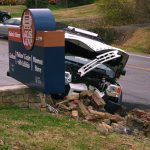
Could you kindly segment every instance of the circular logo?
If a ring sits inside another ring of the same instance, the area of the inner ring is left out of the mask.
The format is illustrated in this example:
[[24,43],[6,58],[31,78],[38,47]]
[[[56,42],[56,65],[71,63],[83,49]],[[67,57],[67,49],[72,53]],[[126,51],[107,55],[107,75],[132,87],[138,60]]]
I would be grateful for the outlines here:
[[29,10],[25,10],[22,17],[21,26],[21,30],[22,40],[23,44],[27,50],[32,50],[33,44],[34,46],[35,38],[35,31],[34,22],[31,12]]

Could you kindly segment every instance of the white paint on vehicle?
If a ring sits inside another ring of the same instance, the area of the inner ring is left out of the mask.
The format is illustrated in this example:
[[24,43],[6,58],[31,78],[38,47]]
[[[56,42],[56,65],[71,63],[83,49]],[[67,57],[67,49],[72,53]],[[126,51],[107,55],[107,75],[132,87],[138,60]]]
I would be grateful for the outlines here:
[[77,44],[75,45],[80,45],[80,46],[88,48],[92,51],[99,52],[97,51],[108,50],[116,50],[125,52],[123,50],[112,46],[106,44],[100,41],[95,40],[87,38],[88,37],[84,37],[80,35],[75,34],[77,35],[70,33],[65,33],[65,39],[71,42]]

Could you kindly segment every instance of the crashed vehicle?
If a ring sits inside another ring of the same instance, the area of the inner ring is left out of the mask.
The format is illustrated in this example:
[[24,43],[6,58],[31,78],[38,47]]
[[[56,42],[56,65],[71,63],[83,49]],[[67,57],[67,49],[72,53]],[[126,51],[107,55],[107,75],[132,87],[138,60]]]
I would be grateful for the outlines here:
[[115,112],[120,106],[122,102],[122,90],[121,86],[118,81],[118,80],[121,75],[125,75],[125,71],[124,69],[129,57],[127,53],[122,50],[108,45],[102,42],[102,41],[98,36],[98,34],[69,26],[65,30],[65,83],[66,89],[65,96],[79,93],[86,90],[96,90],[99,95],[105,100],[106,104],[105,109],[109,112]]

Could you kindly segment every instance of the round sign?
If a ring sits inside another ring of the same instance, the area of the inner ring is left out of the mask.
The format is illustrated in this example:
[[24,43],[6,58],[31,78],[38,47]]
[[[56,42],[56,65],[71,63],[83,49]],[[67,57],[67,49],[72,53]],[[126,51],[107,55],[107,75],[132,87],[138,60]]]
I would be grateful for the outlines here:
[[22,40],[23,44],[27,50],[32,50],[33,44],[34,46],[35,38],[35,27],[33,17],[30,11],[29,10],[25,10],[22,17],[21,26],[21,30]]

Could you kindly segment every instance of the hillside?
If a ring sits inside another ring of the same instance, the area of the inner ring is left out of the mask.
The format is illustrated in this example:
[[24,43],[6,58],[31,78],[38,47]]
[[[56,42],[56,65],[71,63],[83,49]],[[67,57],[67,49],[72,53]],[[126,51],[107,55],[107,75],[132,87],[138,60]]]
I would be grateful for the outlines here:
[[135,52],[135,51],[138,52],[142,52],[150,54],[150,27],[146,27],[148,28],[139,28],[133,32],[132,36],[127,39],[121,46],[122,47],[125,49],[127,49],[127,50]]
[[[147,28],[143,27],[142,28],[142,23],[139,27],[133,28],[133,25],[128,25],[124,35],[124,29],[120,31],[120,26],[114,27],[108,24],[105,24],[102,16],[98,13],[96,4],[89,4],[91,5],[86,5],[78,7],[68,8],[62,8],[54,6],[49,7],[53,12],[57,22],[61,23],[62,24],[69,25],[89,30],[96,32],[101,35],[105,42],[109,44],[115,44],[115,46],[118,46],[129,51],[144,53],[150,53],[149,51],[150,47],[149,41],[150,33],[150,23]],[[0,6],[0,10],[3,10],[11,12],[13,18],[14,17],[20,17],[23,11],[26,7],[21,5],[18,6]],[[118,28],[119,29],[119,37],[118,34]]]

